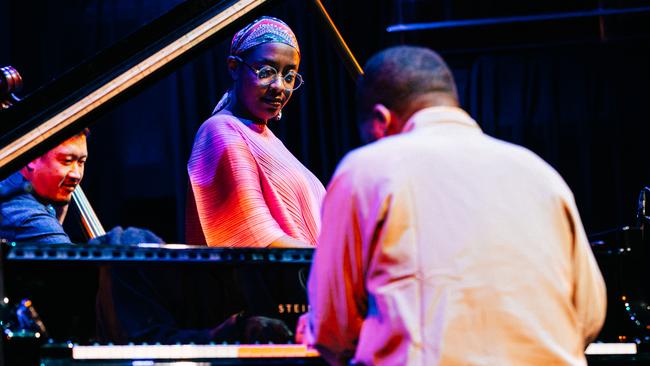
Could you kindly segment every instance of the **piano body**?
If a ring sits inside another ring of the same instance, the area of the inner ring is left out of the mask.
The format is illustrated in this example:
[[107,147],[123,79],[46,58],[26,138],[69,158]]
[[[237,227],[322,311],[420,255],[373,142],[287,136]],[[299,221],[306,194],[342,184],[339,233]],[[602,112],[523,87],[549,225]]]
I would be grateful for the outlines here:
[[[146,365],[179,361],[201,364],[304,364],[323,364],[316,353],[299,345],[191,345],[187,344],[157,345],[145,344],[121,345],[95,344],[95,294],[101,269],[108,265],[122,268],[149,267],[153,270],[181,268],[210,272],[217,271],[232,276],[232,271],[244,268],[262,269],[276,278],[290,275],[295,291],[293,295],[262,305],[273,310],[253,310],[264,314],[285,319],[290,325],[307,309],[304,283],[312,254],[311,250],[262,250],[157,246],[110,247],[82,245],[64,246],[35,246],[4,243],[0,276],[0,298],[10,297],[11,302],[29,296],[56,341],[41,348],[42,339],[5,334],[0,355],[0,366],[17,353],[43,365],[83,364]],[[113,46],[8,109],[0,111],[0,177],[4,178],[24,164],[91,123],[109,108],[124,100],[184,62],[215,40],[227,35],[277,2],[270,0],[210,1],[187,0],[168,13],[121,42]],[[650,359],[635,346],[625,345],[611,350],[593,350],[606,355],[589,355],[589,363],[593,365],[647,364]],[[241,294],[230,305],[236,308],[256,305]],[[343,59],[352,76],[359,73],[358,64],[349,57]],[[350,52],[340,38],[337,45],[343,55]],[[282,280],[283,285],[276,288],[283,292],[288,282]],[[223,315],[234,309],[225,307]],[[314,1],[321,12],[320,1]],[[622,351],[623,355],[607,354]],[[39,352],[33,352],[35,344]]]
[[[274,288],[277,292],[266,298],[264,305],[273,304],[265,315],[273,316],[293,325],[298,315],[306,309],[306,294],[301,290],[313,255],[313,249],[238,249],[149,244],[129,246],[94,245],[39,245],[3,243],[2,267],[5,280],[4,290],[18,299],[28,295],[48,328],[49,336],[58,341],[45,344],[42,339],[16,334],[5,335],[5,355],[13,361],[20,360],[20,364],[63,365],[148,365],[167,364],[172,361],[190,365],[252,365],[267,364],[290,365],[324,365],[323,361],[314,350],[295,344],[155,344],[151,342],[116,344],[96,342],[94,325],[98,270],[107,265],[122,268],[143,268],[156,276],[167,270],[178,276],[189,268],[192,273],[192,279],[206,283],[206,273],[212,273],[217,279],[232,278],[232,271],[263,269],[272,279],[285,276],[283,285]],[[645,334],[628,319],[621,319],[623,302],[617,301],[611,296],[608,323],[599,342],[590,345],[586,352],[589,365],[643,365],[650,361],[645,343],[637,344],[633,338]],[[628,227],[622,241],[614,246],[597,248],[597,255],[601,262],[627,260],[627,249],[619,250],[618,244],[629,245],[630,251],[638,244],[639,230]],[[239,309],[259,305],[255,300],[247,304],[245,299],[230,293],[227,305]],[[610,275],[607,283],[620,283],[626,278]],[[628,293],[630,303],[643,294],[633,291]],[[249,286],[251,292],[268,289]],[[273,299],[288,299],[293,299],[284,303]],[[629,337],[615,342],[618,336]],[[294,282],[285,281],[295,275]],[[230,308],[224,310],[223,315],[234,309]],[[620,293],[618,288],[613,288],[615,294]],[[287,296],[286,290],[294,292]],[[240,285],[235,280],[231,284]],[[213,301],[209,306],[219,303]],[[264,312],[258,308],[253,311]]]
[[[234,249],[162,244],[144,244],[129,246],[99,245],[56,245],[4,243],[2,264],[6,294],[18,299],[29,298],[47,328],[47,338],[57,341],[46,343],[42,335],[26,332],[5,332],[5,353],[9,364],[88,364],[108,362],[131,365],[134,360],[164,363],[174,361],[243,365],[256,364],[296,364],[315,365],[324,364],[317,352],[302,345],[290,344],[201,344],[164,341],[158,342],[149,334],[147,341],[114,343],[98,342],[95,326],[95,293],[103,291],[100,272],[107,269],[149,275],[146,280],[158,279],[166,283],[152,286],[159,293],[146,293],[147,299],[140,299],[147,307],[143,313],[135,309],[127,320],[148,317],[164,325],[176,328],[206,328],[239,311],[281,319],[294,330],[298,318],[306,309],[306,295],[304,285],[313,253],[312,249]],[[129,284],[139,291],[135,296],[145,296],[138,281],[142,277],[128,276]],[[186,279],[179,290],[172,277]],[[6,317],[6,328],[11,330],[14,317]],[[117,292],[113,292],[120,299],[132,300]]]

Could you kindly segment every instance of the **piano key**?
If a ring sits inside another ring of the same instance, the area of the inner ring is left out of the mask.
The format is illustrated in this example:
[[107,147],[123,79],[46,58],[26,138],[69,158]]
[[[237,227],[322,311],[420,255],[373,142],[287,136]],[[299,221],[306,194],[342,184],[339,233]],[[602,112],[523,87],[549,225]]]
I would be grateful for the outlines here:
[[632,354],[637,354],[637,345],[634,343],[590,343],[585,352],[585,354],[590,355],[599,355]]

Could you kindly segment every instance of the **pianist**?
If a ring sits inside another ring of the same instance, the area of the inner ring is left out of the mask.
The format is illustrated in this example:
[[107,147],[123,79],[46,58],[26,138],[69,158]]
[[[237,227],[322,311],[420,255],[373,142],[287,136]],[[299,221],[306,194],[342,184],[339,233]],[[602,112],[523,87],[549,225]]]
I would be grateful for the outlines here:
[[359,121],[367,139],[382,139],[348,154],[336,169],[323,205],[323,226],[309,281],[311,340],[330,363],[344,366],[351,357],[358,365],[585,365],[584,347],[597,335],[605,316],[605,287],[582,226],[571,191],[556,171],[527,149],[489,137],[459,105],[451,72],[436,52],[423,48],[402,46],[379,52],[368,61],[358,89]]
[[0,237],[9,241],[48,243],[70,243],[70,239],[63,229],[62,224],[73,192],[83,177],[85,163],[88,155],[86,141],[89,130],[85,129],[33,161],[0,183],[0,191],[2,195],[0,199]]

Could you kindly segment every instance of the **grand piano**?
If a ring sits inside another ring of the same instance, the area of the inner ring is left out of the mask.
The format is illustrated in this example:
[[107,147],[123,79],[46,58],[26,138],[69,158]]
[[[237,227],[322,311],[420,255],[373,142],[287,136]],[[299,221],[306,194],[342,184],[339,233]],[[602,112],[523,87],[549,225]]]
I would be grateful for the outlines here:
[[[44,343],[42,334],[4,333],[0,365],[14,365],[13,361],[47,365],[79,364],[144,365],[177,361],[213,364],[323,364],[316,353],[300,345],[174,344],[107,344],[96,341],[94,325],[95,297],[99,269],[106,265],[181,268],[188,267],[224,271],[245,267],[263,267],[293,276],[298,298],[277,298],[270,306],[276,310],[274,316],[286,319],[290,325],[307,308],[303,285],[312,254],[310,250],[239,250],[149,245],[122,247],[79,245],[49,247],[3,243],[0,284],[0,299],[8,298],[5,309],[13,309],[10,305],[28,296],[34,306],[24,306],[27,310],[34,309],[43,320],[53,341]],[[114,45],[6,109],[0,111],[0,177],[4,178],[24,164],[96,120],[111,107],[126,100],[209,46],[279,2],[270,0],[210,1],[188,0],[119,43]],[[611,323],[602,344],[591,349],[588,363],[595,365],[645,364],[650,360],[636,342],[645,343],[643,331]],[[603,262],[619,264],[630,245],[617,239],[613,246],[602,249]],[[353,77],[360,71],[353,58],[343,57],[343,62]],[[341,39],[335,37],[335,43],[343,56],[350,51]],[[612,312],[616,311],[620,301],[614,298]]]
[[[316,353],[300,345],[218,345],[160,344],[152,351],[142,342],[135,348],[126,343],[109,346],[98,337],[95,328],[95,295],[106,270],[130,274],[126,281],[151,272],[152,276],[183,277],[176,287],[155,287],[161,294],[162,318],[187,321],[177,327],[196,329],[213,327],[230,314],[245,311],[248,316],[267,316],[281,319],[293,330],[298,316],[307,310],[305,283],[312,254],[310,250],[235,250],[185,246],[141,244],[136,246],[109,247],[82,245],[50,247],[3,243],[3,254],[0,299],[6,299],[3,309],[5,317],[1,364],[68,364],[76,361],[88,363],[95,356],[128,364],[133,360],[199,360],[221,364],[249,364],[273,362],[277,364],[322,364]],[[4,178],[31,160],[98,119],[102,113],[140,91],[215,42],[231,35],[233,31],[268,9],[275,2],[266,0],[222,1],[204,1],[190,0],[181,3],[162,16],[21,100],[13,98],[7,102],[11,107],[0,110],[0,175]],[[200,284],[206,297],[193,297],[186,289],[191,286],[197,292]],[[10,75],[2,87],[19,84],[20,78]],[[29,322],[44,325],[21,330]],[[44,339],[53,340],[42,348]]]

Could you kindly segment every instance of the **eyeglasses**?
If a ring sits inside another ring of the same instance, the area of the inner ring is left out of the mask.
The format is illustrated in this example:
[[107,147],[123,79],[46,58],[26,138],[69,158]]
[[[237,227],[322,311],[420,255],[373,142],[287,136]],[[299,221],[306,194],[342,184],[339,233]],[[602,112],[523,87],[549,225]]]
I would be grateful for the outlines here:
[[274,67],[267,65],[257,69],[246,62],[238,56],[233,56],[234,58],[248,67],[255,73],[261,85],[266,87],[272,84],[279,75],[286,90],[293,91],[297,89],[302,85],[304,81],[301,75],[293,70],[288,72],[284,75],[281,75]]

